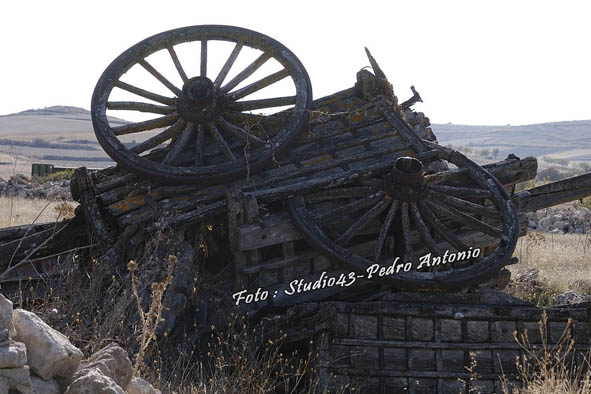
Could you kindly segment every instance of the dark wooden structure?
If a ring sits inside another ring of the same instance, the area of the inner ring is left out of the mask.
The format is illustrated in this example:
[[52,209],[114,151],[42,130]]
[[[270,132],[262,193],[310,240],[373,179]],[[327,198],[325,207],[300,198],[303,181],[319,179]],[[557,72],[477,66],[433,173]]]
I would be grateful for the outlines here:
[[[570,340],[565,340],[567,331],[575,344],[566,358],[568,365],[584,368],[584,359],[588,354],[591,335],[588,320],[589,303],[572,306],[539,308],[499,292],[482,292],[467,297],[451,293],[402,293],[389,295],[379,301],[350,303],[344,302],[309,303],[293,307],[289,314],[293,327],[287,338],[313,338],[313,349],[319,356],[317,378],[330,393],[343,386],[357,389],[351,392],[374,393],[454,394],[475,392],[486,393],[503,393],[500,376],[504,376],[509,386],[521,384],[516,362],[523,363],[528,351],[566,352]],[[522,348],[513,335],[521,338],[527,331],[527,343]],[[544,312],[547,320],[540,326]]]

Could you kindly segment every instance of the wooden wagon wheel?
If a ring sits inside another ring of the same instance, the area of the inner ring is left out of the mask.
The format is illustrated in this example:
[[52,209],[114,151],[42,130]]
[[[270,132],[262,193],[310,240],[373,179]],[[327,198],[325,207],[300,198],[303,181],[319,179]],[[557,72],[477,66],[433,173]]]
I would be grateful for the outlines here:
[[[420,159],[409,157],[398,158],[392,168],[377,178],[361,179],[352,184],[296,196],[288,202],[292,221],[309,243],[325,256],[346,266],[367,278],[369,266],[384,268],[382,277],[377,270],[371,279],[385,282],[399,288],[457,288],[483,282],[508,262],[515,248],[519,230],[518,214],[512,201],[503,187],[490,173],[458,152],[424,141],[433,149],[422,155],[426,157],[433,156],[458,168],[445,172],[425,174]],[[498,243],[494,251],[485,257],[460,238],[459,233],[471,235],[467,239],[477,240],[487,236],[493,244]],[[450,259],[444,264],[445,256]],[[464,261],[456,261],[460,256]],[[421,246],[424,253],[419,254]]]
[[[104,149],[117,163],[133,172],[167,183],[212,183],[240,177],[257,170],[290,144],[306,124],[312,99],[311,84],[306,71],[295,55],[280,43],[260,33],[232,26],[203,25],[176,29],[155,35],[131,47],[114,60],[103,73],[95,88],[91,104],[93,125],[98,140]],[[125,74],[134,67],[145,73],[150,83],[155,82],[168,93],[158,93],[124,82]],[[208,52],[229,42],[234,46],[219,71],[208,68]],[[194,55],[201,60],[194,71],[184,65],[178,52],[178,46],[200,44]],[[154,113],[155,118],[127,124],[116,123],[117,111],[130,111],[134,114]],[[292,80],[287,89],[296,93],[286,96],[265,96],[268,87],[284,86],[287,76]],[[164,55],[175,75],[166,75],[155,67],[150,59],[163,59]],[[114,91],[130,94],[133,101],[116,101],[111,98]],[[131,133],[144,140],[133,146],[120,138]],[[247,66],[237,67],[244,52],[255,57]],[[278,70],[261,78],[256,72],[262,73],[269,64],[274,64]],[[251,111],[271,111],[286,108],[279,113],[262,115]]]

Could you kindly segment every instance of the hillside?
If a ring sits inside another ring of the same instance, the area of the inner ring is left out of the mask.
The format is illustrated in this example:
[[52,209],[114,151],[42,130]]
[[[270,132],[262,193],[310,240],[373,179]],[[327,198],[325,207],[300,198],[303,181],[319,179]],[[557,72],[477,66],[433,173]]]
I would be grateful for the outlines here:
[[[50,163],[58,166],[69,167],[87,166],[93,168],[102,168],[113,164],[112,160],[104,152],[96,140],[93,130],[90,111],[82,108],[67,106],[54,106],[41,109],[30,109],[17,113],[0,116],[0,177],[8,178],[12,173],[31,173],[31,163]],[[125,120],[109,117],[112,125],[129,123]]]
[[591,161],[591,120],[582,120],[580,121],[567,121],[515,126],[477,126],[446,124],[432,124],[433,131],[441,144],[451,144],[455,146],[469,146],[476,150],[481,149],[499,149],[499,157],[503,157],[512,152],[520,157],[529,156],[534,156],[538,157],[547,156],[558,159],[567,159],[571,161]]
[[[41,109],[31,109],[17,113],[0,116],[0,175],[5,178],[14,172],[30,173],[31,162],[49,163],[66,167],[75,167],[84,165],[93,168],[103,168],[113,164],[97,142],[93,130],[90,111],[82,108],[67,106],[53,106]],[[499,149],[496,160],[505,157],[511,152],[521,157],[530,156],[542,157],[546,156],[556,159],[567,159],[572,162],[591,162],[591,120],[581,120],[514,126],[480,126],[448,124],[433,124],[432,128],[440,143],[444,145],[471,147],[474,151]],[[493,161],[492,157],[486,158],[475,154],[474,159],[482,164]],[[109,118],[111,125],[128,123],[127,121],[116,118]],[[138,136],[132,135],[126,137],[126,142],[131,142]]]
[[[5,115],[0,115],[0,137],[34,136],[38,134],[45,134],[57,132],[63,133],[65,138],[69,136],[65,134],[75,133],[94,134],[93,131],[90,111],[82,108],[67,106],[54,106],[41,109],[30,109],[17,113]],[[127,121],[120,119],[110,117],[111,124],[125,124]]]

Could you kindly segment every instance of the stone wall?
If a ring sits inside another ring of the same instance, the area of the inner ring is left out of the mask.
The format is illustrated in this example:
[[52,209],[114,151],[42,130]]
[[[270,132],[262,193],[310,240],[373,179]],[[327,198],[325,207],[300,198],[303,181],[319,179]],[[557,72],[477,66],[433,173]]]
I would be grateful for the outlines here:
[[83,361],[83,353],[70,342],[67,337],[53,329],[34,313],[21,309],[13,309],[12,302],[0,294],[0,394],[16,393],[29,394],[75,394],[92,393],[115,394],[160,394],[151,385],[141,378],[133,376],[133,367],[126,351],[113,342]]
[[0,196],[9,197],[32,198],[63,199],[72,200],[70,190],[70,181],[66,180],[48,181],[41,184],[32,180],[28,176],[21,174],[17,174],[6,180],[0,178]]
[[528,221],[528,228],[534,230],[544,232],[573,233],[581,234],[591,231],[591,210],[583,207],[578,209],[570,208],[547,208],[526,214]]

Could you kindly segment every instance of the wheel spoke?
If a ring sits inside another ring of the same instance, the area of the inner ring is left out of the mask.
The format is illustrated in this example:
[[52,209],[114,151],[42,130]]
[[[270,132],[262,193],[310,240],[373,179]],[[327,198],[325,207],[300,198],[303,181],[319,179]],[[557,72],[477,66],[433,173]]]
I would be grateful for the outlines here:
[[296,103],[296,96],[289,96],[285,97],[278,97],[274,98],[235,102],[228,104],[228,108],[232,110],[245,111],[267,108],[278,107],[283,106],[292,105]]
[[144,112],[160,114],[166,115],[175,112],[176,108],[173,106],[163,106],[145,103],[139,102],[131,102],[125,101],[123,102],[107,102],[107,109],[112,110],[124,110]]
[[286,68],[282,70],[277,72],[259,80],[245,87],[235,91],[230,96],[233,101],[238,100],[242,98],[260,90],[289,76],[289,72]]
[[223,130],[233,134],[234,135],[247,144],[251,140],[258,144],[264,145],[267,143],[256,136],[250,133],[238,126],[232,124],[221,118],[216,122]]
[[501,230],[481,221],[454,208],[449,206],[446,206],[438,202],[430,201],[427,203],[433,208],[468,226],[475,228],[479,231],[486,234],[493,236],[498,237],[504,240],[506,239],[506,237]]
[[182,94],[181,90],[169,81],[151,65],[144,59],[141,59],[138,63],[157,79],[170,90],[178,96],[181,96]]
[[198,124],[198,129],[196,141],[196,152],[195,165],[200,167],[203,163],[203,148],[205,136],[204,126],[202,124]]
[[145,90],[126,83],[118,80],[115,84],[116,87],[145,98],[167,105],[173,105],[176,103],[175,99],[150,92]]
[[373,219],[380,214],[387,208],[388,204],[388,200],[384,199],[376,204],[356,221],[336,242],[340,245],[344,245],[348,242],[360,231]]
[[238,42],[235,46],[233,50],[220,71],[214,82],[214,86],[218,87],[222,84],[228,73],[235,61],[243,46],[243,42]]
[[221,134],[214,123],[209,123],[208,128],[214,139],[219,149],[226,157],[228,159],[233,162],[237,158],[235,157],[226,141]]
[[445,240],[453,247],[459,251],[468,250],[468,247],[444,225],[440,221],[427,205],[422,202],[418,202],[419,209],[425,221]]
[[172,146],[162,162],[163,165],[167,165],[171,164],[175,160],[185,147],[189,140],[194,128],[194,124],[191,122],[189,122],[178,139],[172,143]]
[[430,185],[429,188],[435,191],[457,197],[464,198],[486,198],[490,199],[492,196],[490,191],[481,189],[462,187],[449,186],[441,185]]
[[226,93],[230,92],[231,90],[251,75],[267,61],[271,58],[271,54],[267,52],[263,53],[254,61],[246,68],[232,79],[229,83],[222,87],[222,91]]
[[414,221],[416,224],[423,239],[428,246],[432,253],[436,255],[442,255],[442,254],[439,248],[432,237],[429,230],[424,221],[419,210],[416,202],[411,202],[410,205]]
[[167,47],[167,49],[177,70],[183,81],[183,82],[187,82],[188,78],[182,66],[174,48],[171,46],[172,47]]
[[318,215],[314,215],[314,219],[320,223],[324,222],[343,215],[348,213],[352,213],[369,206],[377,199],[381,199],[385,193],[383,192],[378,192],[361,199],[332,209],[324,212]]
[[408,202],[404,201],[401,205],[401,219],[403,234],[404,241],[407,260],[411,262],[411,263],[415,261],[415,257],[414,250],[412,246],[412,239],[411,234],[409,217]]
[[207,73],[207,40],[203,39],[201,41],[201,47],[200,68],[200,76],[202,77],[206,77]]
[[184,120],[180,119],[171,126],[158,135],[154,136],[135,146],[131,150],[132,152],[138,154],[142,153],[159,145],[165,141],[176,136],[183,128],[185,124]]
[[501,213],[495,209],[490,207],[486,207],[481,205],[436,192],[431,191],[428,193],[435,201],[443,201],[452,206],[473,214],[481,215],[489,218],[498,219],[501,217]]
[[379,263],[379,257],[380,259],[382,249],[389,229],[390,229],[392,221],[395,215],[399,205],[399,200],[393,200],[391,204],[384,223],[381,228],[376,245],[374,255],[374,259],[376,263]]
[[128,134],[160,128],[169,126],[173,124],[180,116],[175,113],[161,117],[141,122],[134,123],[116,127],[112,128],[114,134],[118,136]]

